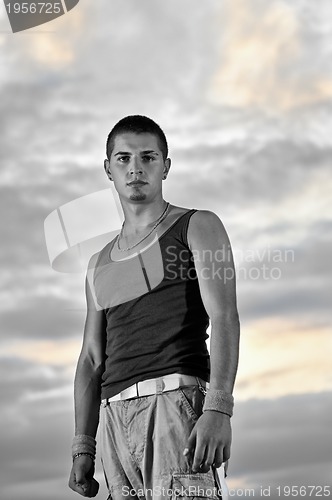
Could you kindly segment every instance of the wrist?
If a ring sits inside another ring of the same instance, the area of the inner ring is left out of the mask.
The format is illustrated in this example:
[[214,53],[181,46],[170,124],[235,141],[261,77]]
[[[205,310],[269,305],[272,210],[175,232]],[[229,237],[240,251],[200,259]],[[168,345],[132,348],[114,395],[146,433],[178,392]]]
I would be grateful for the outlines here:
[[208,411],[215,411],[226,415],[229,417],[233,416],[234,399],[231,393],[228,393],[222,390],[212,389],[208,389],[206,394],[204,403],[203,408],[203,412]]
[[95,456],[90,453],[86,452],[81,452],[79,453],[75,453],[72,458],[73,458],[73,462],[78,458],[82,456],[86,456],[90,458],[93,461],[91,462],[95,462]]
[[79,456],[84,455],[91,456],[94,461],[96,454],[96,441],[93,437],[88,435],[81,434],[77,435],[73,438],[72,447],[72,454],[73,460]]
[[204,413],[210,413],[221,416],[220,417],[220,418],[224,418],[228,420],[231,418],[229,414],[220,411],[209,409],[203,409]]

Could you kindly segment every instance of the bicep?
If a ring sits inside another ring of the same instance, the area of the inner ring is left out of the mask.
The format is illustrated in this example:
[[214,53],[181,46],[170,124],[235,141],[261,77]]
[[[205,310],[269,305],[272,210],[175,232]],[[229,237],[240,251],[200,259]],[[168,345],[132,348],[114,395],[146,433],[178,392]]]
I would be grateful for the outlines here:
[[209,316],[212,320],[221,316],[237,314],[236,297],[236,285],[234,264],[231,246],[227,233],[221,221],[214,213],[210,212],[201,211],[195,213],[192,217],[188,229],[188,242],[194,257],[195,265],[202,301]]

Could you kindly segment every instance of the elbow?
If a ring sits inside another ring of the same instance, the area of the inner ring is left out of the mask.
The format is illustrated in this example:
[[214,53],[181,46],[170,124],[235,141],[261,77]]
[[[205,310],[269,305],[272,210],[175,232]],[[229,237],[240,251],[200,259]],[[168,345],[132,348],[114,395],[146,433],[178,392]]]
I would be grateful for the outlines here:
[[88,375],[92,378],[100,378],[104,370],[104,361],[98,356],[96,356],[91,353],[86,353],[82,352],[79,359],[77,367],[77,372],[83,372]]
[[235,326],[240,326],[240,322],[238,310],[235,306],[234,308],[218,311],[218,313],[210,316],[211,326],[223,324],[231,324]]

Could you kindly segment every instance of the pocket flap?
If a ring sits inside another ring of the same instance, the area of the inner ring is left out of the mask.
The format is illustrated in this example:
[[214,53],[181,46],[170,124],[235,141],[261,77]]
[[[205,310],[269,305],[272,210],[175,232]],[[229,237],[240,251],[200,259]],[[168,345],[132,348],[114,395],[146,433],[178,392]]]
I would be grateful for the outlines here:
[[173,474],[172,481],[173,498],[182,497],[199,497],[208,498],[216,500],[220,500],[221,496],[221,492],[218,489],[212,473],[208,472],[203,474],[183,474],[179,473]]

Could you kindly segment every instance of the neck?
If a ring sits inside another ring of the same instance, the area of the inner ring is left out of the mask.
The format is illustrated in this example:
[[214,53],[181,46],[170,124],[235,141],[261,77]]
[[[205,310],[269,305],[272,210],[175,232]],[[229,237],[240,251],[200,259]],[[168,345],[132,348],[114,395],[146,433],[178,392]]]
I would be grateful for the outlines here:
[[143,229],[154,223],[162,213],[166,206],[165,199],[161,198],[153,202],[147,204],[143,203],[134,203],[122,206],[125,218],[124,224],[128,229],[132,228],[134,232],[138,232]]
[[[137,235],[142,232],[142,226],[138,227],[129,227],[129,229],[127,225],[125,232],[125,221],[119,234],[117,238],[117,247],[119,251],[129,251],[136,247],[149,237],[152,233],[163,221],[167,215],[169,208],[169,203],[166,203],[165,207],[160,215],[153,221],[145,226],[143,230],[143,236],[139,240],[129,244],[128,241],[133,238],[137,239]],[[119,243],[121,239],[125,240],[128,246],[124,248],[121,248]],[[150,224],[150,230],[148,227]]]

